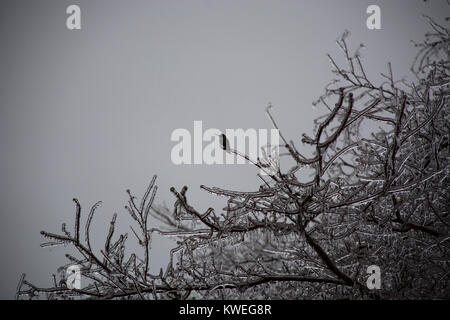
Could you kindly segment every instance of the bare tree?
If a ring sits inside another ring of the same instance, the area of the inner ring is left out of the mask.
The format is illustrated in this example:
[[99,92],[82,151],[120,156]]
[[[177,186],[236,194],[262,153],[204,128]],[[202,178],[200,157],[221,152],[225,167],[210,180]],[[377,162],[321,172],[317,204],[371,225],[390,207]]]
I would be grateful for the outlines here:
[[[288,299],[449,298],[450,263],[449,232],[449,103],[449,29],[429,20],[431,30],[424,42],[416,45],[420,49],[411,69],[416,78],[411,82],[396,79],[390,63],[381,83],[370,80],[364,69],[358,49],[352,54],[346,42],[347,32],[336,42],[342,50],[347,65],[341,66],[329,55],[335,77],[316,103],[329,110],[326,115],[316,120],[314,137],[303,134],[301,141],[312,148],[312,155],[308,156],[299,152],[293,141],[288,141],[281,132],[283,156],[294,164],[287,171],[278,168],[266,177],[259,176],[263,184],[254,192],[233,191],[214,187],[201,186],[205,191],[227,198],[227,206],[218,212],[212,208],[202,212],[197,211],[188,196],[186,186],[179,191],[170,188],[176,199],[173,210],[152,204],[156,196],[155,176],[140,201],[128,191],[129,199],[126,210],[136,225],[130,229],[145,253],[141,259],[135,252],[126,258],[124,251],[128,234],[115,236],[116,214],[112,219],[104,248],[98,254],[91,249],[89,230],[97,205],[91,207],[81,236],[81,207],[77,200],[74,233],[68,232],[64,224],[60,234],[41,232],[52,241],[44,245],[69,243],[79,251],[79,257],[67,256],[69,263],[82,266],[82,275],[91,281],[81,289],[70,289],[54,275],[54,286],[42,289],[21,278],[17,293],[18,298],[42,297],[63,299],[76,298],[176,299],[201,298],[228,299],[267,298]],[[154,233],[178,237],[177,246],[170,251],[170,264],[157,275],[149,273],[150,240]],[[366,286],[367,268],[370,264],[379,266],[382,274],[382,289],[370,291]],[[163,223],[161,228],[152,228],[148,225],[150,216]],[[266,112],[274,127],[278,127],[269,107]],[[309,180],[299,179],[309,171],[313,172]],[[263,168],[259,162],[253,165]]]

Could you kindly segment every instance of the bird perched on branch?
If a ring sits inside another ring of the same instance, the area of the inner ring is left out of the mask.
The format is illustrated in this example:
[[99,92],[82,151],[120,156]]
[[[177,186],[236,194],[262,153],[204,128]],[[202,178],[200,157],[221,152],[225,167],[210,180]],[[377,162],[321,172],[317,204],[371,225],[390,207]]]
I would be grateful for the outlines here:
[[219,137],[220,137],[220,145],[223,150],[228,151],[229,151],[229,142],[225,134],[222,133]]

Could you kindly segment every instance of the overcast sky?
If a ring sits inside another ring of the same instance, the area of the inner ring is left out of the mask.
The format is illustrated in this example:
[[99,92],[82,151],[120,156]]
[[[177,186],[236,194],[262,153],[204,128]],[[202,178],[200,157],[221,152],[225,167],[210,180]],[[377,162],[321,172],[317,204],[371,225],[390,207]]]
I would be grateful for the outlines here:
[[[377,77],[391,60],[396,78],[406,76],[416,51],[410,40],[420,40],[428,29],[422,14],[428,14],[440,22],[450,13],[446,1],[399,0],[395,1],[316,1],[235,0],[210,1],[139,1],[135,0],[41,1],[2,0],[0,6],[0,265],[0,298],[12,298],[21,273],[26,271],[28,280],[42,286],[51,285],[51,274],[64,262],[65,249],[42,249],[40,231],[59,232],[63,221],[72,229],[74,213],[73,196],[82,203],[84,218],[95,201],[104,201],[92,225],[94,249],[102,248],[108,222],[114,212],[118,212],[119,229],[125,233],[130,223],[124,209],[127,187],[141,197],[153,174],[158,174],[159,193],[155,202],[172,206],[173,198],[168,188],[189,185],[189,200],[203,210],[210,206],[221,208],[224,200],[215,198],[198,189],[200,184],[253,191],[259,184],[256,168],[246,165],[211,166],[199,165],[173,165],[169,157],[174,143],[170,141],[171,132],[179,127],[193,131],[193,120],[203,120],[203,128],[271,128],[263,111],[270,100],[274,106],[273,112],[284,134],[298,144],[302,133],[312,133],[312,120],[324,111],[313,108],[311,102],[319,96],[332,75],[326,53],[339,56],[335,41],[346,28],[351,31],[350,44],[353,49],[363,42],[367,47],[363,57],[369,76]],[[168,251],[172,242],[156,238],[151,255],[151,266],[154,270],[167,263]],[[66,7],[71,4],[81,5],[82,30],[70,31],[66,28]],[[381,7],[381,30],[367,30],[366,25],[366,9],[371,3]]]

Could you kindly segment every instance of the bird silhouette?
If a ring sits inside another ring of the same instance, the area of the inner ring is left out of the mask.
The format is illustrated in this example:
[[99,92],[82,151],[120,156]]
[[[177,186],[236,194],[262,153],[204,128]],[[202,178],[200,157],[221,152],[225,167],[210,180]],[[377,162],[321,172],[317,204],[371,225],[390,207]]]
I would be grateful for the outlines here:
[[220,136],[220,145],[223,150],[228,151],[229,149],[229,143],[227,138],[225,134],[222,133]]

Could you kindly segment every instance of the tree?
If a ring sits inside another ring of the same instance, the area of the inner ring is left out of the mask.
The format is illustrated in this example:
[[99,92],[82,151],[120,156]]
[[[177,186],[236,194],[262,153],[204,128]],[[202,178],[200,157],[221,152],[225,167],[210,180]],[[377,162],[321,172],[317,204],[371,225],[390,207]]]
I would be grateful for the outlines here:
[[[211,207],[205,212],[197,211],[188,197],[186,185],[179,191],[171,187],[175,200],[173,211],[153,204],[157,189],[154,176],[140,202],[128,189],[129,200],[126,210],[136,226],[130,230],[144,251],[142,258],[136,253],[125,257],[126,234],[115,236],[116,214],[112,219],[103,250],[97,253],[91,249],[89,231],[98,204],[94,205],[88,214],[82,235],[80,203],[74,198],[76,206],[74,235],[67,231],[64,224],[61,235],[42,231],[43,236],[51,240],[47,245],[64,243],[73,245],[79,251],[79,257],[67,255],[70,263],[82,266],[82,275],[91,281],[81,289],[70,289],[54,275],[54,286],[41,289],[21,277],[17,293],[18,298],[44,297],[50,299],[90,298],[117,299],[216,299],[279,298],[286,299],[449,298],[448,284],[450,279],[449,216],[449,103],[449,30],[429,19],[431,30],[424,42],[416,45],[419,51],[411,69],[416,78],[413,82],[395,80],[390,63],[383,83],[376,83],[367,77],[358,50],[351,54],[347,44],[348,31],[337,42],[343,53],[347,66],[341,67],[329,56],[335,77],[316,102],[328,110],[326,115],[315,120],[315,135],[311,137],[304,134],[301,141],[313,149],[312,157],[298,151],[293,141],[289,141],[280,133],[284,155],[294,164],[288,171],[277,168],[265,177],[259,176],[263,183],[258,191],[246,192],[201,186],[205,191],[227,198],[227,206],[220,213]],[[150,242],[154,232],[178,238],[177,246],[170,251],[170,264],[158,274],[149,273]],[[367,266],[379,265],[382,276],[382,290],[369,290],[366,285]],[[312,169],[313,174],[308,182],[301,180],[298,173]],[[149,228],[149,216],[163,223],[163,228]],[[274,127],[278,127],[269,107],[266,112]]]

